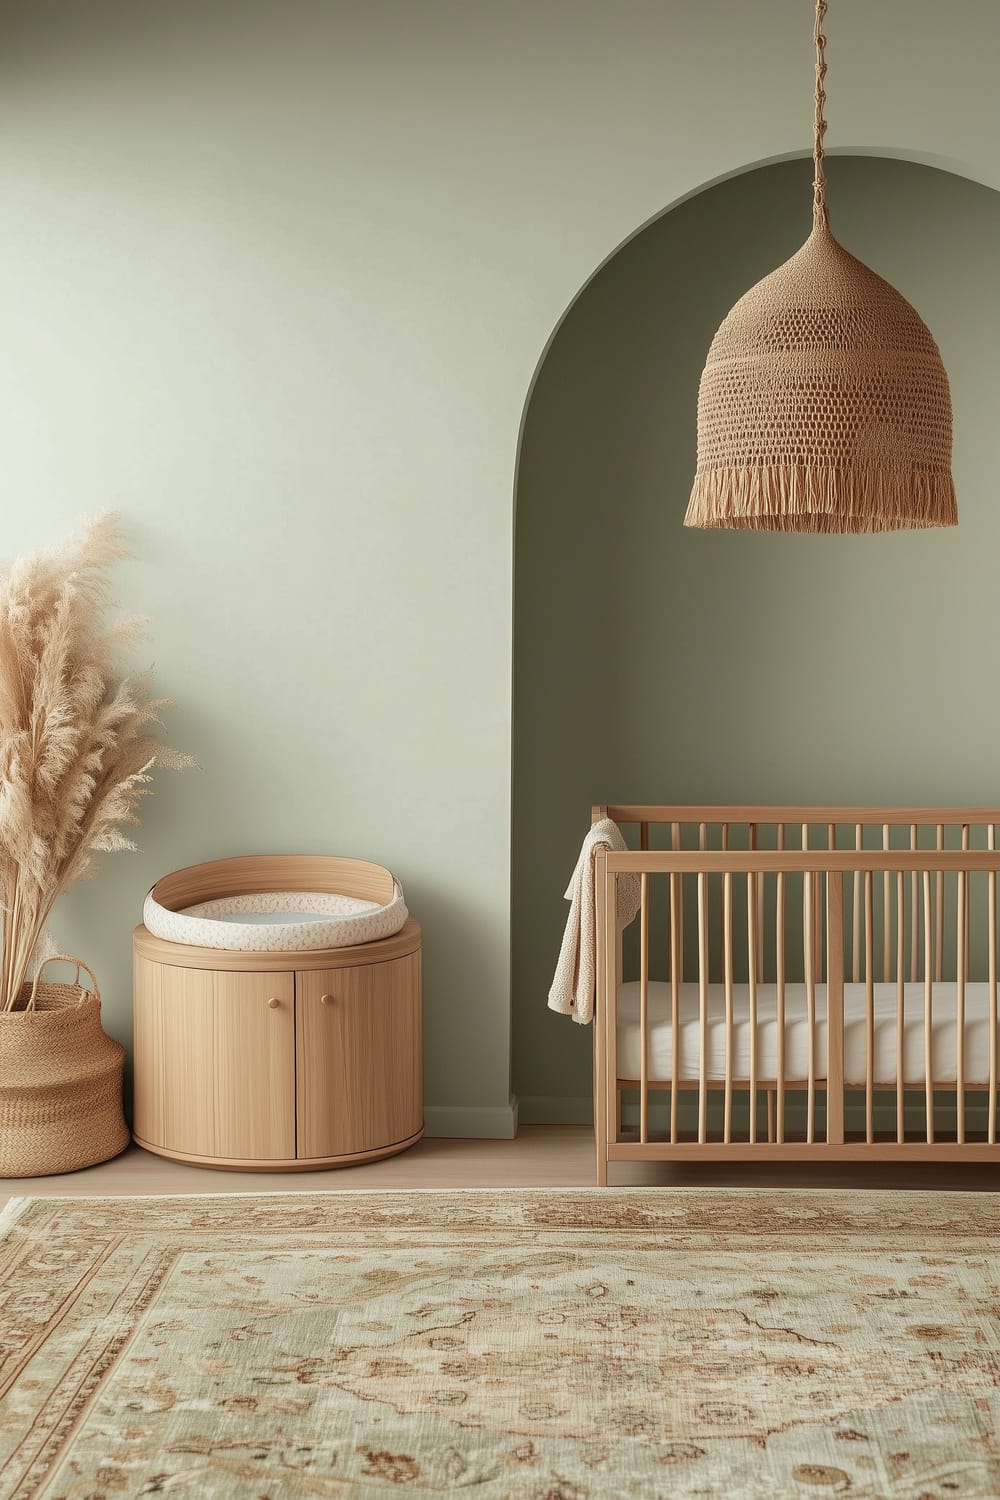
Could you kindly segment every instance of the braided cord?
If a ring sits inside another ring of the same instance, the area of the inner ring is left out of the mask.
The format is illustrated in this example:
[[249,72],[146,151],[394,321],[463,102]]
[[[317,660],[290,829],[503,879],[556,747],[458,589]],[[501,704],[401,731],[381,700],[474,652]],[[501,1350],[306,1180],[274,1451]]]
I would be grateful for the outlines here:
[[823,23],[827,10],[827,0],[816,0],[814,39],[816,55],[814,104],[814,194],[813,213],[814,225],[828,227],[828,217],[826,203],[826,180],[824,170],[824,138],[827,127],[824,112],[826,97],[824,82],[827,70],[825,55],[826,38],[823,32]]

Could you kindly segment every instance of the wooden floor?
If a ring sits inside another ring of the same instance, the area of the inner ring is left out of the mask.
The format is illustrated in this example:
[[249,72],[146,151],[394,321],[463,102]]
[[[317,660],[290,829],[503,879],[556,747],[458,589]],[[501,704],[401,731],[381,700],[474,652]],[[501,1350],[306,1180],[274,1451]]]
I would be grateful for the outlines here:
[[[110,1163],[64,1176],[1,1180],[0,1205],[15,1196],[115,1196],[290,1191],[313,1193],[348,1189],[385,1190],[416,1188],[591,1187],[596,1181],[592,1130],[582,1126],[525,1126],[513,1141],[426,1139],[403,1155],[351,1169],[279,1174],[211,1171],[173,1163],[134,1147]],[[863,1169],[853,1164],[747,1166],[714,1163],[673,1165],[615,1163],[610,1168],[611,1186],[689,1186],[795,1188],[1000,1190],[1000,1167],[913,1164],[908,1167],[878,1164]]]

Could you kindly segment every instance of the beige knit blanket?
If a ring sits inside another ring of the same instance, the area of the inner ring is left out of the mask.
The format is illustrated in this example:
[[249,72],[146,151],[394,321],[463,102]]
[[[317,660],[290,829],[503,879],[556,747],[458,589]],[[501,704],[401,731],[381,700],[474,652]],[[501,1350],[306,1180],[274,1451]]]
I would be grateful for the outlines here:
[[[596,964],[595,855],[599,848],[623,852],[628,848],[617,825],[608,818],[594,824],[585,839],[565,897],[571,904],[555,974],[548,998],[548,1007],[562,1014],[570,1015],[580,1024],[590,1024],[594,1015]],[[617,931],[622,932],[636,916],[640,903],[640,883],[638,875],[623,875],[618,878],[617,905]]]

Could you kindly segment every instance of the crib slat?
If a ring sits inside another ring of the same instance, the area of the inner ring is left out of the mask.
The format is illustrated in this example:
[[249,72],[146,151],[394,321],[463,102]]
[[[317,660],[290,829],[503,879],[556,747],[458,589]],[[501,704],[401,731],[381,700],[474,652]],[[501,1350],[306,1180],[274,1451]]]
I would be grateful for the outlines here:
[[827,876],[827,1025],[828,1043],[826,1137],[828,1144],[842,1144],[844,1139],[844,1082],[843,1063],[844,991],[844,878],[842,872],[833,872]]
[[904,877],[902,872],[897,873],[897,951],[896,955],[897,981],[896,1033],[897,1054],[896,1061],[896,1094],[897,1142],[901,1144],[905,1141],[904,1097],[904,1036],[905,1014],[905,980],[904,957],[905,948],[904,913]]
[[[996,1144],[997,1068],[998,1037],[997,1032],[997,939],[996,872],[991,870],[988,874],[988,972],[990,1007],[988,1121],[987,1139],[989,1144]],[[988,826],[988,849],[995,849],[995,826],[991,822]]]
[[649,973],[649,907],[648,874],[641,871],[640,878],[640,1024],[641,1046],[640,1071],[640,1142],[644,1144],[648,1141],[648,1027]]
[[[944,913],[944,872],[938,871],[936,877],[935,893],[936,901],[936,926],[935,981],[941,981],[943,973]],[[944,825],[938,823],[936,833],[936,846],[938,850],[944,850]]]
[[[858,983],[860,979],[861,909],[861,874],[855,871],[853,881],[852,936],[852,978],[854,983]],[[860,851],[863,847],[863,824],[855,824],[855,848]]]
[[[763,928],[764,914],[763,883],[764,878],[762,872],[755,877],[756,885],[756,893],[755,908],[757,912],[757,924],[755,930],[755,948],[756,960],[755,979],[763,980],[764,933]],[[758,828],[757,824],[749,824],[748,829],[750,850],[755,851],[759,848]]]
[[864,876],[865,934],[866,1031],[866,1079],[865,1092],[866,1142],[871,1145],[874,1140],[874,1121],[873,1117],[874,1093],[874,939],[873,874],[869,869]]
[[677,1143],[678,1107],[679,995],[681,979],[681,942],[679,886],[682,876],[672,872],[669,876],[670,964],[671,1044],[670,1140],[672,1145]]
[[[684,896],[683,875],[678,875],[676,888],[677,906],[677,948],[680,982],[683,982],[684,970],[684,922],[683,918]],[[680,851],[682,847],[682,834],[680,822],[673,822],[671,826],[671,847],[674,852]]]
[[[882,939],[883,961],[883,982],[889,982],[891,975],[891,876],[887,870],[883,875],[883,928]],[[883,823],[882,832],[882,845],[884,850],[889,850],[891,846],[891,826]]]
[[815,1111],[815,1015],[816,1007],[815,980],[813,963],[814,895],[814,881],[811,873],[806,873],[803,882],[803,929],[804,967],[807,1009],[807,1115],[806,1136],[807,1144],[814,1143]]
[[777,1057],[777,1111],[776,1134],[778,1144],[784,1143],[785,1119],[785,1072],[786,1066],[785,1043],[785,1003],[786,999],[785,936],[785,888],[786,876],[784,872],[778,872],[776,878],[775,928],[776,934],[776,997]]
[[[919,932],[918,909],[918,875],[915,868],[911,876],[911,942],[910,975],[911,981],[915,983],[919,976]],[[916,851],[918,847],[918,826],[911,823],[910,832],[910,851]]]
[[957,980],[956,991],[956,1092],[957,1142],[962,1145],[965,1141],[965,1104],[964,1049],[966,994],[967,883],[968,877],[966,870],[959,870],[957,876],[957,908],[956,953]]
[[698,972],[699,980],[699,1048],[698,1121],[698,1142],[703,1145],[707,1139],[707,1070],[708,1018],[708,902],[707,873],[699,872],[697,877],[699,952]]
[[923,873],[924,967],[924,1054],[926,1139],[928,1144],[934,1144],[934,1115],[932,1049],[932,955],[933,951],[932,932],[931,879],[929,870]]
[[[814,912],[815,916],[815,935],[814,939],[815,959],[815,977],[818,984],[823,981],[824,967],[823,934],[825,904],[823,900],[823,876],[817,873],[815,880]],[[835,824],[829,822],[827,830],[827,846],[829,850],[837,850],[837,829]]]
[[[821,939],[820,922],[820,894],[821,878],[818,873],[804,874],[804,886],[807,882],[812,888],[811,898],[813,915],[811,949],[804,953],[804,975],[810,969],[815,980],[819,979],[821,971],[820,943]],[[810,847],[809,838],[810,824],[803,823],[802,828],[802,848],[807,851]],[[829,841],[831,836],[828,828],[828,847],[834,847]]]
[[[968,974],[969,968],[969,885],[967,880],[966,885],[963,925],[965,946],[965,962],[966,974]],[[970,825],[963,825],[962,832],[962,848],[967,851],[970,847]]]
[[758,949],[758,885],[759,875],[748,873],[747,878],[748,902],[748,974],[750,1045],[749,1090],[749,1143],[756,1143],[757,1137],[757,973],[760,956]]
[[726,1022],[725,1063],[724,1142],[728,1145],[731,1141],[733,1089],[733,1041],[734,1011],[733,967],[732,894],[732,872],[725,872],[723,878],[723,930]]
[[642,822],[640,825],[640,849],[647,852],[649,848],[649,822]]

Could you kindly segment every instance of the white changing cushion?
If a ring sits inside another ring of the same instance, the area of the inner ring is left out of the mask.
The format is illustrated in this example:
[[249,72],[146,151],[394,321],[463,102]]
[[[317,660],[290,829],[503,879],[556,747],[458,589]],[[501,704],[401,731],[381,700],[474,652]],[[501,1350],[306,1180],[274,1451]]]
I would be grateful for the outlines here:
[[160,905],[150,891],[145,900],[142,919],[149,932],[168,941],[218,949],[275,952],[285,952],[353,946],[390,937],[401,929],[409,916],[398,880],[393,882],[393,898],[384,905],[334,893],[312,892],[266,892],[218,898],[175,911]]
[[[931,1069],[934,1081],[943,1085],[956,1082],[957,998],[955,982],[938,981],[932,984]],[[968,982],[965,995],[964,1070],[967,1084],[986,1084],[989,1076],[990,987],[984,982]],[[648,1078],[662,1083],[672,1078],[673,1054],[670,984],[658,981],[648,984]],[[897,999],[895,983],[874,984],[874,1074],[877,1084],[895,1085],[897,1064]],[[866,1083],[867,998],[865,984],[848,982],[844,987],[844,1075],[853,1087]],[[639,1079],[641,1063],[640,985],[629,981],[618,991],[617,1072],[620,1078]],[[918,981],[904,986],[903,1073],[905,1087],[922,1087],[925,1076],[924,1039],[924,984]],[[808,1070],[808,1026],[805,985],[788,983],[785,998],[785,1078],[805,1080]],[[683,983],[679,997],[678,1078],[687,1082],[698,1078],[700,1049],[700,997],[698,984]],[[775,1079],[777,1072],[777,986],[763,982],[757,985],[757,1019],[758,1078]],[[713,1083],[725,1080],[726,1019],[724,986],[712,983],[708,990],[706,1076]],[[734,985],[733,1076],[747,1086],[750,1058],[749,986]],[[817,1077],[825,1077],[827,1063],[826,984],[816,984],[815,1054]]]

